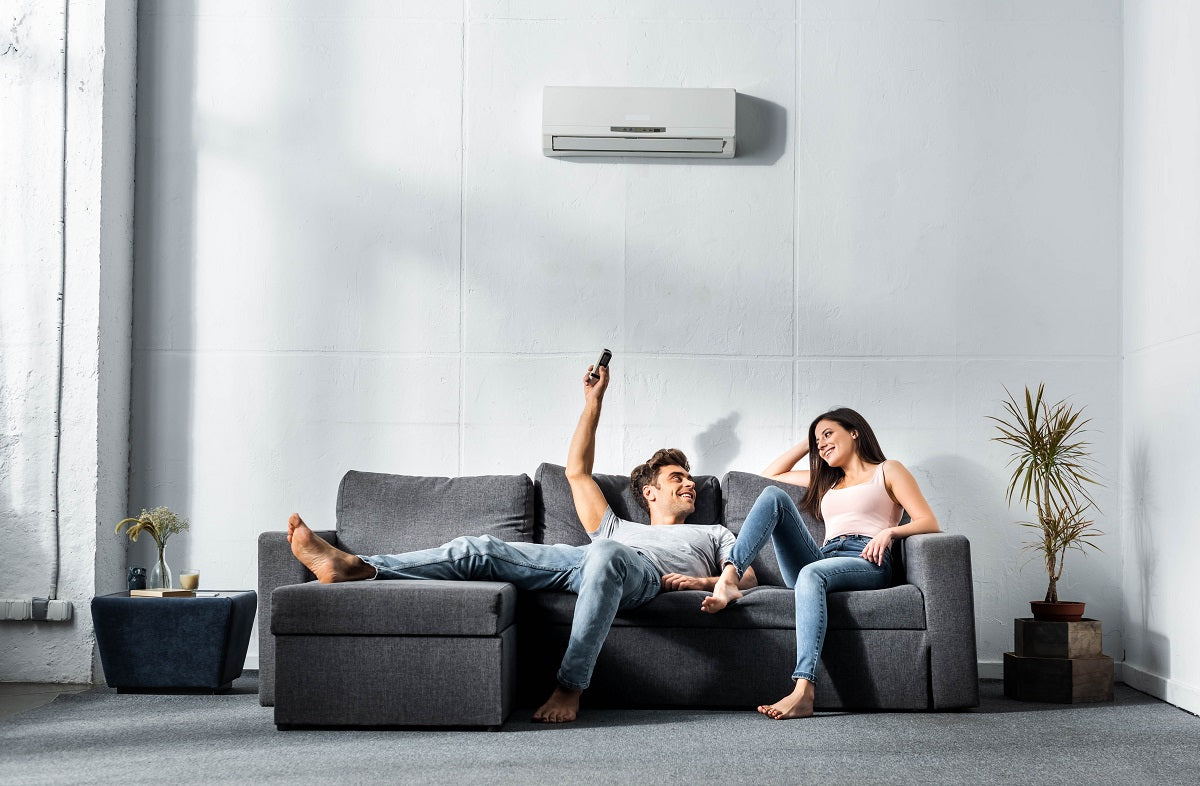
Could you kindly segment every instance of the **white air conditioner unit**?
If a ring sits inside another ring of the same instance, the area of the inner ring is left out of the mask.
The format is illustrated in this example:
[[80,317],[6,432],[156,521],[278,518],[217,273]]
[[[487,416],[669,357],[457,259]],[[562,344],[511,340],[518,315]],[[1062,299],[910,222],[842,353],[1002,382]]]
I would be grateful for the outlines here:
[[543,93],[543,151],[546,156],[649,156],[727,158],[735,156],[736,90],[727,88],[648,88],[556,87],[546,86]]

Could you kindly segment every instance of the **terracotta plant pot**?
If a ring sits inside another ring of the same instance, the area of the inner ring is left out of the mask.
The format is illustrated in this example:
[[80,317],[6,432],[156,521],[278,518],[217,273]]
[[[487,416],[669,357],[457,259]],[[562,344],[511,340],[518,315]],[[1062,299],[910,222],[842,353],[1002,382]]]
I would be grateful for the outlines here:
[[1034,619],[1041,621],[1075,622],[1081,620],[1083,616],[1085,604],[1084,602],[1057,602],[1031,601],[1030,605]]

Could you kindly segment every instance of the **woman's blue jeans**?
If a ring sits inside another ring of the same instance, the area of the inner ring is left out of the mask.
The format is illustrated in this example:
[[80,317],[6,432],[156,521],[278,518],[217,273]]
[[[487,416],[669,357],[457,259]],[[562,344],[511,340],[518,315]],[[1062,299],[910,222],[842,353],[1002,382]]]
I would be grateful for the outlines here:
[[856,535],[837,538],[822,547],[817,544],[804,523],[802,514],[789,496],[777,487],[767,486],[754,504],[739,533],[729,561],[734,564],[740,575],[749,567],[769,537],[772,541],[784,581],[795,593],[797,661],[793,679],[805,679],[815,683],[815,674],[827,627],[827,592],[883,588],[889,586],[891,578],[891,552],[887,552],[880,566],[860,556],[870,538]]
[[376,579],[429,579],[499,581],[513,583],[520,591],[559,590],[578,594],[568,645],[557,675],[558,682],[567,689],[584,690],[589,684],[596,661],[617,612],[647,603],[659,593],[662,577],[652,563],[635,550],[616,541],[601,538],[586,546],[549,545],[505,542],[487,535],[478,537],[461,537],[436,548],[393,555],[359,556],[376,569]]

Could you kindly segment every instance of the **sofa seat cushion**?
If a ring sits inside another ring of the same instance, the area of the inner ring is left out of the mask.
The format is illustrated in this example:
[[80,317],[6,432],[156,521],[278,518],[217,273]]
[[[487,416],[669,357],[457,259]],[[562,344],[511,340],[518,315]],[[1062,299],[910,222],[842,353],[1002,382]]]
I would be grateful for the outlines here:
[[[795,604],[793,590],[761,585],[746,592],[739,602],[717,614],[700,612],[700,602],[708,593],[700,591],[680,591],[663,593],[647,604],[618,614],[612,626],[703,629],[793,629],[795,625]],[[925,630],[924,599],[919,589],[910,584],[884,589],[832,593],[828,596],[829,630],[865,630],[872,629]],[[551,625],[570,626],[577,596],[565,592],[522,593],[522,618]]]
[[918,587],[906,584],[883,589],[833,593],[828,596],[829,630],[925,630],[926,625],[924,596]]
[[390,554],[435,547],[462,535],[490,535],[509,542],[532,542],[534,532],[534,493],[532,480],[525,474],[447,478],[442,477],[408,476],[350,471],[344,476],[339,489],[337,505],[337,536],[339,547],[352,553],[363,555]]
[[513,585],[502,582],[468,581],[418,581],[390,580],[323,584],[315,582],[280,587],[272,593],[271,632],[276,635],[427,636],[496,636],[511,626],[515,619],[517,592]]

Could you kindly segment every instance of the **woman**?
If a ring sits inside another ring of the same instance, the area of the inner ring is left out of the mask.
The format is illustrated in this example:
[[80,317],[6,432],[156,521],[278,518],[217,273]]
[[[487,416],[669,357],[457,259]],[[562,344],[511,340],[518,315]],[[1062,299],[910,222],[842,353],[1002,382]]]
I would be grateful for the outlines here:
[[[937,521],[912,475],[900,462],[886,459],[869,424],[855,410],[839,408],[818,416],[809,427],[807,442],[794,446],[770,464],[762,474],[772,479],[805,487],[807,491],[799,509],[785,492],[773,486],[763,490],[744,522],[731,555],[709,598],[703,600],[702,609],[713,614],[743,595],[736,584],[770,536],[786,585],[795,589],[797,657],[794,692],[774,704],[758,706],[758,711],[776,720],[812,716],[815,673],[826,630],[826,592],[884,588],[891,584],[891,544],[898,538],[939,531]],[[807,516],[825,523],[826,535],[824,545],[817,544],[802,521]],[[792,469],[808,453],[809,470]],[[898,526],[905,510],[912,521]]]

